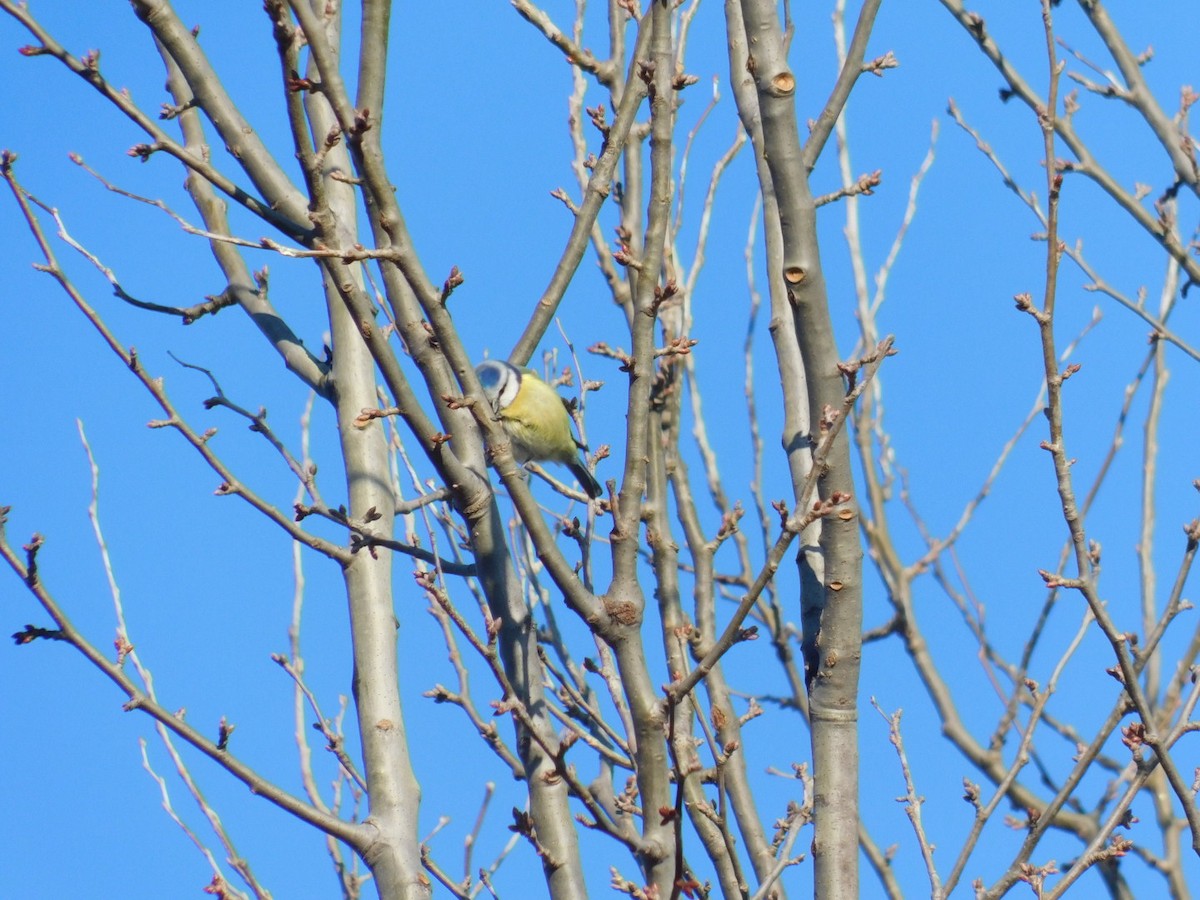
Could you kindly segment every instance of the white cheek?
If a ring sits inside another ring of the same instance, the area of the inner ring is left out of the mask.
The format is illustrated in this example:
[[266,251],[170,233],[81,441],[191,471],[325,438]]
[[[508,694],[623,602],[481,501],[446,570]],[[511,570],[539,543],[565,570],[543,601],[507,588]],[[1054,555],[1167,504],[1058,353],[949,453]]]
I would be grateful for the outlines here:
[[519,378],[515,376],[505,378],[498,393],[498,409],[503,409],[508,407],[515,399],[520,387]]

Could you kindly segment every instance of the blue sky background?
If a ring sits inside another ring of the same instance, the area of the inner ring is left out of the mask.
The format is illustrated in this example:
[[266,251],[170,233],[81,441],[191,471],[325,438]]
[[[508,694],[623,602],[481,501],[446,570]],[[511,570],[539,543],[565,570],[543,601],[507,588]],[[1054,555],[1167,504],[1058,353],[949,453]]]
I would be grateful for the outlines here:
[[[0,401],[0,504],[11,506],[9,541],[43,533],[42,577],[85,634],[106,649],[114,636],[114,612],[88,517],[91,478],[75,420],[82,421],[101,471],[100,512],[131,635],[165,703],[214,736],[221,715],[237,724],[233,750],[261,773],[298,792],[291,684],[268,656],[285,650],[294,586],[290,541],[243,503],[212,496],[219,480],[175,434],[144,427],[161,413],[49,278],[30,269],[38,254],[9,197],[0,202],[0,333],[4,339]],[[1027,107],[998,100],[1000,78],[939,3],[884,4],[867,57],[894,50],[901,68],[861,80],[847,112],[854,173],[883,169],[883,186],[861,204],[863,242],[872,273],[886,257],[936,120],[941,136],[879,322],[901,349],[881,375],[891,437],[916,505],[933,533],[946,534],[1033,403],[1042,380],[1036,328],[1012,307],[1014,293],[1041,294],[1045,255],[1037,223],[944,110],[950,95],[1023,186],[1045,197],[1040,131]],[[438,282],[456,264],[468,278],[451,303],[468,348],[506,355],[559,256],[571,221],[551,189],[576,193],[566,123],[570,72],[558,53],[505,3],[397,4],[384,141],[398,195],[428,272]],[[171,771],[148,717],[121,712],[122,696],[65,645],[0,648],[0,729],[7,763],[0,770],[0,872],[6,897],[198,896],[211,875],[202,857],[160,808],[157,787],[141,767],[139,737],[160,775]],[[162,154],[143,165],[124,153],[144,135],[54,60],[17,55],[31,39],[13,20],[0,16],[0,145],[19,153],[18,173],[26,188],[60,209],[71,232],[139,298],[184,307],[224,287],[207,247],[157,210],[111,195],[66,157],[74,151],[113,182],[198,219],[181,193],[182,170]],[[261,494],[287,509],[296,485],[266,444],[226,411],[202,409],[212,386],[166,354],[213,369],[232,401],[266,409],[280,436],[297,452],[306,393],[237,310],[189,326],[123,305],[88,264],[59,243],[60,260],[121,340],[134,347],[196,429],[215,426],[222,457]],[[473,866],[487,865],[507,840],[508,811],[523,796],[455,709],[421,697],[435,682],[455,683],[437,627],[397,559],[402,689],[427,833],[443,814],[451,821],[430,843],[438,860],[455,874],[487,780],[498,788]],[[899,766],[867,697],[904,712],[904,734],[943,875],[971,824],[960,780],[979,776],[941,739],[927,700],[896,642],[870,645],[864,658],[862,732],[864,818],[880,846],[898,845],[895,867],[908,894],[929,890],[902,806]],[[998,648],[1015,658],[1045,595],[1037,568],[1054,568],[1064,534],[1040,418],[1018,447],[958,550]],[[705,268],[694,299],[700,385],[731,495],[750,504],[741,343],[748,317],[744,249],[756,192],[751,154],[745,149],[720,183]],[[1081,495],[1102,463],[1126,387],[1146,351],[1146,325],[1096,293],[1068,260],[1060,280],[1060,348],[1100,309],[1103,318],[1074,356],[1085,368],[1067,385],[1067,435]],[[258,799],[203,758],[183,752],[246,859],[277,898],[333,896],[336,888],[320,836]],[[248,118],[283,159],[289,156],[269,24],[256,3],[177,3]],[[34,10],[56,38],[78,55],[99,47],[103,74],[153,112],[165,99],[162,68],[144,29],[124,4],[40,4]],[[1197,364],[1169,350],[1156,542],[1160,595],[1170,587],[1183,545],[1179,525],[1195,517]],[[1154,245],[1088,182],[1067,179],[1060,230],[1112,284],[1132,296],[1144,285],[1155,309],[1165,263]],[[1144,393],[1135,401],[1124,447],[1088,527],[1106,549],[1102,591],[1121,628],[1138,629],[1136,544]],[[681,109],[681,139],[704,108],[717,75],[723,97],[701,132],[689,163],[686,263],[709,170],[736,135],[719,3],[702,4],[690,38],[688,71],[701,77]],[[599,340],[628,347],[623,319],[589,257],[571,287],[560,318],[590,377],[610,384],[587,399],[590,442],[620,444],[625,403],[616,366],[581,351]],[[343,592],[335,567],[307,555],[303,644],[310,681],[329,716],[350,685]],[[930,579],[917,582],[917,609],[967,722],[986,740],[999,710],[958,614]],[[1196,83],[1194,35],[1180,26],[1179,6],[1114,3],[1111,11],[1134,50],[1155,46],[1146,78],[1172,113],[1182,84]],[[1086,95],[1075,125],[1122,184],[1165,186],[1171,170],[1130,109]],[[1052,708],[1088,733],[1114,702],[1110,650],[1095,631],[1074,659]],[[828,3],[795,5],[801,119],[817,116],[836,71]],[[311,264],[261,252],[247,258],[271,269],[271,298],[312,349],[321,347],[323,305]],[[978,7],[1012,61],[1043,94],[1047,72],[1037,3],[989,2]],[[842,205],[821,210],[822,254],[843,355],[857,338]],[[766,317],[760,315],[754,339],[768,499],[789,494],[778,442],[780,412]],[[808,759],[808,734],[791,715],[773,710],[749,726],[746,749],[754,772]],[[763,640],[732,651],[742,688],[771,693],[783,688],[769,645]],[[996,878],[1023,836],[995,821],[966,878]],[[331,413],[318,405],[311,436],[327,499],[341,496]],[[14,577],[0,577],[3,633],[49,623]],[[535,858],[520,845],[495,879],[502,898],[542,894]],[[1078,597],[1063,598],[1032,677],[1046,679],[1082,611]],[[1111,66],[1080,13],[1067,3],[1056,11],[1062,34],[1085,55]],[[635,875],[626,855],[588,837],[596,896],[607,892],[608,865]],[[911,561],[925,547],[899,502],[892,505],[898,548]],[[764,817],[781,814],[796,785],[763,777]],[[1196,344],[1200,322],[1190,296],[1172,319],[1174,330]],[[819,194],[839,186],[832,141],[812,181]],[[203,835],[205,826],[179,782],[170,780],[175,808]],[[867,626],[890,615],[877,580],[868,579]],[[1036,858],[1069,861],[1079,845],[1051,835]],[[1049,765],[1061,772],[1074,748],[1042,738]],[[251,240],[268,233],[261,223],[234,212],[234,230]],[[787,873],[793,897],[810,893],[808,863]],[[1195,629],[1195,613],[1185,613],[1167,644],[1177,650]],[[1156,849],[1150,809],[1140,808],[1143,829],[1130,835]],[[496,689],[478,674],[473,699],[484,708]],[[620,452],[600,466],[601,481],[620,473]],[[335,772],[315,741],[319,782]],[[780,572],[780,592],[795,591],[791,563]],[[564,26],[573,3],[545,5]],[[606,42],[596,29],[584,42],[600,53]],[[1177,753],[1187,773],[1194,736]],[[1181,221],[1195,221],[1195,203],[1184,201]],[[542,349],[564,349],[554,328]],[[864,897],[878,889],[864,866]],[[213,159],[234,171],[218,142]]]

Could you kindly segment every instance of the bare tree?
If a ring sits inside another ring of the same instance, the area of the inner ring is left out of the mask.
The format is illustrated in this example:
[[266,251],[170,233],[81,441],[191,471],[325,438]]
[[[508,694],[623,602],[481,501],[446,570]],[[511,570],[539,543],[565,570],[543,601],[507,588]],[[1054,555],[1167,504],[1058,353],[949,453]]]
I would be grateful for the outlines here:
[[[240,498],[293,547],[295,583],[287,651],[271,656],[292,687],[298,775],[270,776],[240,749],[232,720],[200,725],[162,700],[127,615],[98,507],[100,465],[80,427],[92,474],[91,520],[114,601],[116,644],[77,622],[78,598],[59,595],[41,534],[18,540],[0,529],[0,551],[40,611],[9,605],[17,645],[65,641],[148,716],[177,782],[157,774],[144,741],[141,756],[168,813],[204,854],[216,896],[271,896],[202,786],[194,749],[267,801],[322,834],[342,897],[502,896],[504,875],[537,860],[549,896],[569,899],[607,888],[636,898],[820,896],[951,894],[969,877],[978,896],[999,896],[1024,883],[1039,897],[1081,891],[1187,897],[1200,850],[1199,776],[1183,740],[1196,728],[1198,630],[1183,592],[1200,537],[1200,519],[1186,524],[1166,592],[1158,588],[1157,492],[1178,492],[1187,449],[1160,440],[1170,363],[1194,386],[1199,356],[1176,312],[1200,273],[1188,224],[1200,177],[1189,121],[1191,87],[1169,113],[1143,76],[1152,54],[1136,53],[1100,3],[1083,0],[1065,30],[1050,0],[1021,11],[1027,43],[1009,50],[979,14],[942,0],[966,48],[998,71],[1008,106],[1026,108],[1019,170],[1043,166],[1044,189],[1026,185],[953,99],[947,114],[992,172],[971,189],[1035,222],[1043,259],[1003,286],[1029,323],[1027,365],[1044,388],[981,482],[937,462],[937,426],[927,428],[928,459],[912,462],[898,444],[890,378],[897,340],[884,305],[939,139],[913,171],[902,218],[882,244],[864,237],[868,198],[885,184],[878,167],[856,175],[850,152],[877,157],[882,135],[852,140],[844,111],[863,75],[886,76],[877,92],[893,90],[897,54],[871,47],[881,0],[834,5],[828,67],[787,3],[611,0],[599,10],[510,3],[548,58],[564,58],[573,187],[553,190],[557,245],[529,263],[544,286],[536,299],[507,298],[480,314],[471,271],[430,276],[395,160],[386,90],[394,56],[391,3],[266,0],[255,34],[274,69],[275,132],[255,122],[230,60],[164,0],[132,0],[169,95],[157,114],[107,78],[99,50],[73,54],[26,5],[0,0],[0,8],[29,35],[22,55],[48,58],[143,133],[130,157],[187,173],[183,193],[160,201],[75,157],[122,210],[149,207],[213,254],[222,289],[182,306],[141,297],[76,230],[49,187],[27,182],[16,151],[4,150],[0,172],[45,272],[161,411],[150,426],[174,433],[218,480],[218,495]],[[203,330],[228,306],[287,368],[285,395],[304,410],[298,445],[257,403],[225,388],[236,361],[179,355],[183,370],[211,387],[207,410],[245,421],[273,463],[239,461],[112,323],[127,308]],[[506,422],[474,369],[497,322],[515,333],[506,361],[579,396],[566,403],[603,496],[561,480]],[[1117,404],[1104,407],[1075,360],[1096,325],[1062,309],[1082,273],[1082,286],[1150,329],[1150,345]],[[1015,502],[1055,512],[1057,524],[1023,550],[1021,579],[1002,581],[963,548],[1019,449],[1039,440],[1045,459],[1025,458]],[[1088,259],[1063,222],[1081,182],[1098,188],[1104,220],[1132,226],[1162,254],[1158,309]],[[341,577],[350,652],[335,672],[312,673],[301,645],[306,566],[316,559]],[[1163,156],[1132,190],[1076,124],[1083,91],[1102,116],[1120,102]],[[1137,571],[1138,608],[1115,602],[1100,580],[1102,548],[1091,510],[1109,494],[1141,496],[1136,552],[1115,565]],[[445,778],[478,780],[485,804],[468,832],[461,877],[422,826],[445,805],[436,793]],[[582,262],[594,260],[620,328],[591,326],[584,358],[557,317],[583,305]],[[416,745],[476,738],[491,754],[493,773],[421,771]],[[442,673],[405,672],[415,597],[426,604],[450,662]],[[505,843],[489,863],[474,859],[499,776],[520,783]],[[910,829],[901,858],[888,845],[898,829],[859,786],[862,777],[900,792]],[[907,479],[914,464],[939,469],[956,512],[949,527]],[[746,455],[725,455],[730,385],[744,381]],[[1071,410],[1119,411],[1112,436],[1075,439]],[[1144,415],[1137,476],[1112,476],[1132,414]],[[735,290],[701,273],[712,258],[745,260],[747,285]],[[278,280],[306,274],[321,314],[280,298]],[[421,700],[454,709],[461,734],[432,736]],[[735,189],[756,200],[747,232],[716,200]],[[77,259],[105,278],[123,307],[88,296]],[[201,835],[170,799],[177,783],[197,802],[209,835]],[[1084,29],[1117,66],[1092,61],[1059,32]],[[597,397],[625,419],[595,438]],[[957,631],[928,623],[930,595],[957,620]],[[717,33],[728,55],[718,60],[692,48]],[[899,698],[926,724],[917,736],[893,704]],[[722,70],[709,102],[694,71]],[[953,303],[928,282],[917,287],[932,308]],[[1000,635],[986,611],[1019,609]],[[472,177],[448,168],[421,177],[445,183]],[[454,59],[490,78],[499,62]],[[940,427],[960,417],[947,387]],[[329,753],[327,766],[311,754],[313,728]],[[352,703],[333,701],[337,680],[351,684]],[[923,816],[926,790],[947,799]],[[860,885],[860,858],[880,885]],[[766,318],[773,352],[756,342]]]

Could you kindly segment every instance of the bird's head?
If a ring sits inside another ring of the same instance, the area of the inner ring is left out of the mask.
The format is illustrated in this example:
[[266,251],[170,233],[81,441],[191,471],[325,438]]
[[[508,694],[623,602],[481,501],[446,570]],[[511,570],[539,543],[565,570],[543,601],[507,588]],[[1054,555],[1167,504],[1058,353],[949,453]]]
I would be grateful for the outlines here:
[[520,389],[522,375],[519,369],[505,361],[489,359],[482,362],[476,366],[476,372],[485,396],[492,408],[497,414],[512,403]]

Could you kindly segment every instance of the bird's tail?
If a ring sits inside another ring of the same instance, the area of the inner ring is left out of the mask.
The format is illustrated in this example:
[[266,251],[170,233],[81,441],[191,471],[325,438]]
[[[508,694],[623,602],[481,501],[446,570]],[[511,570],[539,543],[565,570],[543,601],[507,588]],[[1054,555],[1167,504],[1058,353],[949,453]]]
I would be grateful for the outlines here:
[[586,493],[593,499],[599,498],[603,492],[601,486],[589,470],[580,462],[573,462],[569,464],[569,468],[581,485]]

